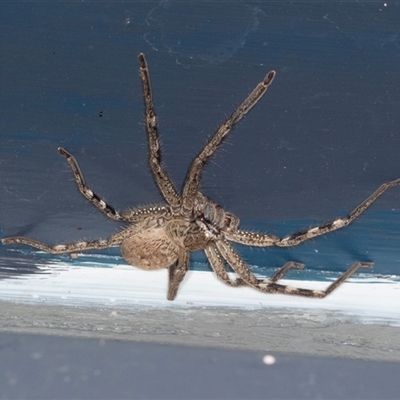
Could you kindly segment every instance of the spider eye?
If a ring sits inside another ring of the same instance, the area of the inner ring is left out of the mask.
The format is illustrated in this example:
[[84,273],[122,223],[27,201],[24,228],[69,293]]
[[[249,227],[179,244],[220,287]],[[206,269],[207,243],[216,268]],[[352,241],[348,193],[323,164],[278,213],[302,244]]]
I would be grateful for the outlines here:
[[212,222],[208,219],[206,217],[204,214],[205,213],[202,213],[198,215],[197,218],[199,220],[205,224],[207,225],[211,223]]

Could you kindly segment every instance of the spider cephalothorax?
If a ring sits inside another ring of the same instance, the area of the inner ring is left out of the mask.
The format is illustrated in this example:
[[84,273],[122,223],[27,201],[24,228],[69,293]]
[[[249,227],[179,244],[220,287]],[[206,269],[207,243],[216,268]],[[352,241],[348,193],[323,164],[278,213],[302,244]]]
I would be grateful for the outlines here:
[[[229,286],[249,286],[263,293],[277,293],[309,297],[324,298],[361,267],[372,267],[374,263],[356,262],[325,290],[302,289],[276,283],[280,279],[292,268],[302,269],[305,265],[294,262],[288,262],[269,279],[259,279],[253,275],[245,263],[231,245],[230,241],[250,246],[263,247],[271,246],[288,247],[347,226],[369,207],[375,200],[389,188],[400,184],[400,178],[382,185],[346,217],[339,218],[329,223],[294,234],[281,239],[273,235],[256,233],[239,229],[239,219],[205,196],[200,191],[201,171],[206,163],[235,125],[262,97],[275,77],[275,71],[269,72],[244,101],[214,134],[192,163],[180,195],[161,164],[161,160],[156,117],[154,110],[148,68],[144,55],[140,53],[139,58],[145,108],[146,129],[149,148],[149,163],[156,183],[167,204],[131,210],[120,213],[104,201],[86,186],[83,176],[74,157],[62,148],[57,149],[67,159],[73,172],[79,191],[96,207],[111,219],[129,224],[125,229],[105,240],[83,241],[71,244],[49,246],[31,239],[20,237],[13,237],[1,239],[4,244],[18,243],[28,245],[53,254],[68,253],[92,249],[102,249],[119,245],[123,256],[129,264],[147,270],[169,268],[169,277],[167,299],[173,300],[188,269],[190,251],[204,250],[212,268],[220,280]],[[236,278],[232,280],[227,271],[229,266],[236,274]]]

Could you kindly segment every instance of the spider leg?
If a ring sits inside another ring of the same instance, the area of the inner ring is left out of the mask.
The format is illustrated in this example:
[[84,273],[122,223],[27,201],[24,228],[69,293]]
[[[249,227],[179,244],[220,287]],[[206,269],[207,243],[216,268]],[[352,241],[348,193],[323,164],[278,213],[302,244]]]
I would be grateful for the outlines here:
[[[221,256],[218,250],[214,244],[210,244],[209,246],[204,249],[204,250],[211,265],[218,278],[224,283],[230,286],[238,287],[239,286],[246,286],[247,284],[242,278],[238,278],[234,281],[232,281],[226,271],[225,266],[224,260]],[[290,269],[304,269],[305,265],[300,263],[290,261],[284,264],[284,266],[277,271],[270,279],[266,281],[275,282],[282,278]],[[264,282],[266,280],[258,280],[259,284]]]
[[363,268],[372,268],[374,265],[374,263],[364,262],[356,262],[344,273],[330,285],[324,290],[314,290],[301,288],[297,288],[285,285],[279,284],[266,280],[260,283],[257,287],[253,286],[256,290],[265,293],[278,293],[286,295],[291,295],[304,297],[317,298],[324,298],[337,288],[347,279],[355,273],[358,269]]
[[242,280],[246,282],[250,286],[255,287],[261,282],[251,272],[245,263],[242,259],[229,243],[226,239],[221,238],[215,242],[217,248],[221,255]]
[[272,282],[275,282],[281,279],[289,270],[294,269],[304,269],[305,265],[301,263],[291,261],[284,264],[269,280]]
[[358,217],[374,202],[385,192],[389,189],[400,184],[400,178],[383,184],[360,204],[346,217],[336,219],[329,223],[312,228],[311,229],[288,236],[276,243],[277,246],[283,247],[294,246],[306,240],[346,227]]
[[324,291],[326,296],[327,295],[329,294],[334,290],[342,283],[347,279],[353,275],[358,269],[363,268],[373,268],[374,264],[375,263],[369,262],[356,262],[344,273],[336,280]]
[[119,239],[117,235],[112,236],[107,240],[103,240],[83,241],[70,244],[60,244],[52,246],[47,245],[35,240],[23,237],[12,237],[1,239],[3,244],[21,244],[33,247],[46,252],[53,254],[71,253],[74,252],[87,250],[92,249],[103,249],[118,245],[123,241]]
[[221,143],[223,139],[227,136],[237,122],[245,116],[250,110],[261,98],[265,93],[275,77],[275,71],[270,71],[266,76],[263,81],[259,83],[256,87],[244,101],[224,123],[220,127],[214,134],[205,146],[204,148],[193,161],[187,175],[182,194],[182,199],[183,209],[190,212],[193,208],[195,198],[199,189],[200,181],[200,177],[202,169],[208,160],[213,154]]
[[60,154],[66,158],[73,172],[75,181],[80,192],[91,203],[108,217],[114,220],[119,221],[127,221],[127,219],[120,215],[113,207],[109,205],[90,189],[86,186],[84,178],[78,164],[73,156],[67,151],[60,147],[58,150]]
[[251,287],[263,293],[291,295],[314,298],[324,298],[334,290],[342,283],[352,275],[360,268],[372,268],[374,264],[370,263],[357,262],[350,267],[346,272],[324,290],[316,290],[300,288],[279,284],[272,280],[276,276],[280,278],[279,274],[283,275],[285,273],[294,266],[289,263],[285,264],[271,279],[258,280],[250,271],[242,259],[233,248],[224,238],[216,242],[216,245],[222,256],[239,276]]
[[241,230],[237,230],[233,232],[226,232],[225,235],[228,240],[238,243],[250,246],[261,247],[275,246],[284,247],[288,247],[297,245],[302,242],[337,230],[346,227],[357,218],[386,191],[390,188],[400,185],[400,178],[383,184],[379,188],[360,204],[346,217],[338,218],[331,222],[320,226],[314,227],[304,231],[299,232],[281,239],[273,235],[266,235],[254,232]]
[[229,286],[237,287],[240,286],[245,286],[248,284],[240,278],[234,279],[236,280],[231,280],[225,268],[224,261],[214,244],[211,244],[204,249],[204,250],[210,264],[218,279]]
[[127,210],[121,213],[122,218],[124,218],[124,221],[135,222],[141,221],[144,217],[152,216],[155,218],[165,217],[169,215],[170,211],[167,206],[159,205],[154,206],[149,206],[149,207]]
[[188,270],[189,262],[189,252],[182,248],[179,255],[178,261],[169,267],[169,277],[168,286],[167,299],[171,301],[175,299],[180,285],[184,278]]
[[225,237],[230,241],[249,246],[259,247],[263,247],[276,246],[281,240],[280,238],[274,235],[264,234],[249,231],[241,230],[236,230],[232,232],[224,232]]
[[144,54],[140,53],[138,57],[140,66],[140,74],[142,82],[143,93],[145,106],[145,116],[149,150],[149,159],[150,167],[158,187],[166,201],[173,207],[180,207],[180,197],[168,175],[161,166],[161,155],[160,146],[157,129],[157,119],[154,110],[148,66]]

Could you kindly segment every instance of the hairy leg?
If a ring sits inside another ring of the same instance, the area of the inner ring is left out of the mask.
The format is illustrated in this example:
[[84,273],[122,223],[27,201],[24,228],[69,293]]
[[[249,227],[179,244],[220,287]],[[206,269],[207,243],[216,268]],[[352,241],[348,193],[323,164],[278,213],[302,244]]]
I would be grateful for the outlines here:
[[161,152],[157,129],[157,121],[153,103],[149,72],[144,54],[140,53],[139,56],[140,69],[145,107],[145,112],[146,128],[148,137],[149,157],[150,167],[158,187],[166,201],[170,206],[175,208],[180,206],[180,197],[168,175],[164,170],[161,164]]
[[400,184],[400,178],[383,184],[379,188],[360,204],[346,217],[337,219],[330,223],[310,229],[306,231],[297,233],[293,235],[286,237],[279,241],[276,245],[282,247],[286,247],[296,245],[304,241],[336,230],[347,226],[359,216],[372,204],[385,192],[390,188]]
[[67,151],[60,147],[58,150],[60,154],[66,158],[73,172],[75,181],[80,192],[91,203],[108,217],[114,220],[119,221],[126,221],[126,219],[117,212],[113,207],[109,205],[97,195],[90,189],[86,186],[84,178],[81,172],[78,164],[73,156]]
[[374,264],[358,262],[354,264],[341,276],[324,290],[316,290],[300,288],[279,284],[272,280],[277,277],[278,279],[291,268],[295,265],[286,264],[270,279],[258,280],[250,271],[244,262],[229,243],[225,240],[219,240],[216,244],[218,249],[223,257],[237,274],[251,287],[263,293],[291,295],[304,297],[317,298],[321,298],[325,297],[338,287],[342,283],[352,275],[360,268],[372,268]]
[[140,225],[131,225],[105,240],[82,241],[70,244],[61,244],[50,246],[29,238],[21,237],[10,237],[1,239],[2,244],[21,244],[31,246],[52,254],[57,254],[68,253],[93,249],[103,249],[120,245],[125,239],[130,237],[136,233],[137,231],[141,229]]
[[5,238],[1,240],[3,244],[21,244],[33,247],[38,249],[52,254],[56,254],[69,253],[93,249],[103,249],[119,245],[122,241],[115,239],[115,235],[107,240],[103,240],[83,241],[70,244],[60,244],[52,246],[49,246],[35,240],[23,237],[13,237]]
[[337,230],[346,227],[357,218],[386,191],[390,188],[400,185],[400,178],[383,184],[365,200],[354,209],[348,216],[336,219],[332,222],[303,231],[294,234],[281,239],[273,235],[266,235],[248,231],[240,230],[233,232],[226,233],[227,240],[246,245],[258,247],[266,247],[271,246],[288,247],[297,245],[302,242]]
[[179,287],[185,276],[188,270],[189,262],[189,252],[182,248],[179,255],[178,261],[169,267],[169,275],[168,286],[167,299],[171,301],[176,298]]
[[127,210],[121,213],[121,215],[124,219],[124,221],[128,221],[133,223],[142,221],[145,218],[151,216],[155,219],[168,217],[170,214],[170,210],[168,206],[158,205],[154,205],[156,206],[151,206],[142,208]]
[[[211,244],[204,250],[211,265],[218,278],[224,283],[230,286],[238,287],[239,286],[246,286],[247,284],[242,278],[238,278],[234,281],[230,279],[225,267],[225,262],[219,252],[217,248],[214,244]],[[271,278],[266,280],[266,281],[271,282],[275,282],[282,278],[289,270],[294,269],[304,269],[305,265],[300,263],[294,262],[290,261],[292,262],[288,262],[274,274]],[[258,280],[259,284],[264,282],[265,280]]]
[[232,129],[235,124],[247,114],[250,110],[261,98],[265,93],[275,77],[275,71],[270,71],[261,83],[260,82],[247,98],[221,126],[214,134],[203,149],[193,161],[189,170],[183,189],[182,198],[183,210],[188,212],[192,211],[195,198],[199,189],[200,181],[200,177],[202,169],[208,160],[213,154],[224,139]]
[[304,269],[305,265],[301,263],[291,261],[284,264],[269,280],[272,282],[275,282],[282,278],[282,277],[292,269]]
[[374,264],[375,263],[369,262],[356,262],[344,273],[336,280],[324,291],[326,296],[327,295],[329,294],[334,290],[342,283],[350,277],[355,273],[356,273],[358,269],[363,268],[373,268]]
[[204,249],[204,250],[210,264],[218,279],[229,286],[237,287],[240,286],[247,286],[246,282],[240,278],[234,279],[236,280],[231,280],[225,268],[225,264],[223,259],[219,253],[218,250],[214,244],[211,244]]
[[257,290],[264,293],[291,295],[304,297],[317,298],[323,298],[328,295],[338,287],[347,279],[355,273],[358,269],[363,268],[372,268],[374,265],[374,263],[368,263],[356,262],[344,273],[336,280],[324,290],[315,290],[299,288],[268,282],[268,279],[261,283],[257,287],[253,287]]

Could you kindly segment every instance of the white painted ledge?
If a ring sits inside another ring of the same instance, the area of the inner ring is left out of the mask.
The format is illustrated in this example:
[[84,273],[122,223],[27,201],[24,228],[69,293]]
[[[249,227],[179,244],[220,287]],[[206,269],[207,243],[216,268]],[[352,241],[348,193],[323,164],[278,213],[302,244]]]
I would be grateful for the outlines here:
[[[59,263],[51,267],[38,265],[45,273],[41,274],[25,275],[0,281],[0,299],[15,302],[107,307],[148,306],[160,308],[165,307],[223,307],[249,309],[287,308],[296,309],[325,310],[332,310],[356,317],[367,323],[387,323],[400,326],[400,281],[389,278],[362,277],[350,279],[325,299],[313,299],[288,296],[263,294],[249,288],[233,288],[223,284],[210,272],[190,271],[181,286],[176,300],[172,302],[166,300],[167,270],[153,271],[144,271],[124,265],[85,266],[83,261],[81,266],[75,266]],[[325,288],[330,282],[282,280],[282,282],[294,286],[308,288]]]

